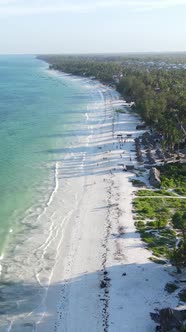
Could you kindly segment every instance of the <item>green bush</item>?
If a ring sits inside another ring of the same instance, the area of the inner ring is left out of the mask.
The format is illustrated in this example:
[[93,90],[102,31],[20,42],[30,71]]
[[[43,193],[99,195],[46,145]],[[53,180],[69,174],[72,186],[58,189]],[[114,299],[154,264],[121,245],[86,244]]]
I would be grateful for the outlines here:
[[159,259],[155,257],[150,257],[149,259],[154,262],[154,263],[159,264],[165,265],[166,263],[167,262],[161,259]]
[[154,245],[156,244],[152,244],[150,245],[149,246],[150,250],[152,251],[153,255],[158,257],[165,256],[167,251],[166,249],[167,248],[163,246],[159,246],[155,247]]
[[166,189],[170,188],[174,188],[175,186],[174,180],[173,179],[165,178],[167,177],[162,177],[161,180],[161,187]]
[[178,211],[173,215],[172,220],[172,221],[174,228],[179,229],[182,231],[183,237],[185,237],[186,231],[186,211]]
[[158,220],[156,222],[156,227],[159,229],[164,228],[167,224],[168,220],[166,219],[161,218],[161,215],[159,219],[158,217]]
[[142,242],[143,241],[148,244],[149,244],[153,243],[154,239],[154,237],[152,233],[147,233],[143,232],[145,233],[141,234],[142,238]]
[[161,173],[161,186],[164,188],[174,188],[177,193],[184,196],[186,195],[186,164],[181,164],[177,163],[175,164],[169,164],[159,167],[159,169]]
[[146,187],[146,184],[145,183],[141,181],[136,179],[132,179],[131,181],[133,185],[133,186],[138,187]]
[[157,223],[154,221],[150,221],[149,223],[148,221],[146,225],[152,228],[156,228],[157,227]]
[[141,230],[145,228],[145,223],[142,221],[137,221],[139,222],[135,222],[135,226],[136,226],[138,230]]
[[176,291],[178,288],[178,286],[174,283],[167,283],[165,287],[165,291],[169,292],[167,293],[172,293]]
[[152,208],[149,206],[144,206],[141,210],[141,211],[143,214],[152,215],[150,216],[154,215],[154,213],[153,208]]
[[164,229],[160,231],[160,235],[169,239],[174,239],[175,242],[176,240],[176,232],[170,229]]
[[176,188],[175,191],[178,195],[182,196],[186,196],[186,188]]
[[186,289],[182,290],[179,294],[179,297],[182,302],[186,302]]
[[173,247],[175,248],[169,250],[168,252],[168,256],[172,265],[176,266],[178,272],[180,272],[182,267],[186,267],[186,241],[182,240],[184,241],[181,241],[178,248]]

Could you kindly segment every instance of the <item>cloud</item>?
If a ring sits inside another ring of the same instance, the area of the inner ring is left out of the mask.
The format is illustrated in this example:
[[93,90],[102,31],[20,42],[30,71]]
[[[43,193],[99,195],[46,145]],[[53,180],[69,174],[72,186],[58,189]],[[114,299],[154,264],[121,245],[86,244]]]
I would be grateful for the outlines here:
[[132,11],[148,11],[161,9],[165,9],[170,7],[174,7],[186,5],[186,0],[99,0],[82,0],[78,1],[70,0],[28,0],[30,1],[22,0],[0,0],[0,15],[26,15],[54,13],[85,13],[105,9],[105,10],[110,8],[117,9],[126,9]]

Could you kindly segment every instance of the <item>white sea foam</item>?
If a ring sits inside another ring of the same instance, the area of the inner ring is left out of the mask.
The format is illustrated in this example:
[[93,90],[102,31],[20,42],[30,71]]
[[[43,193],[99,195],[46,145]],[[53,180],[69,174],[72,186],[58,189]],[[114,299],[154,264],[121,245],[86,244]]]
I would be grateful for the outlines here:
[[[13,273],[15,280],[23,279],[24,281],[33,282],[43,290],[43,297],[41,302],[33,303],[33,310],[29,312],[29,317],[37,317],[36,321],[40,322],[43,318],[45,314],[45,302],[49,286],[54,276],[56,265],[61,254],[61,246],[64,239],[65,230],[74,213],[77,209],[83,196],[86,177],[81,176],[86,174],[86,165],[89,155],[89,147],[94,133],[95,125],[91,123],[92,119],[91,114],[97,119],[97,123],[103,121],[96,115],[100,114],[100,110],[104,109],[106,104],[104,97],[105,88],[94,82],[85,83],[92,94],[92,100],[87,106],[85,113],[86,123],[79,123],[79,132],[86,130],[89,136],[76,136],[71,148],[75,147],[74,152],[69,152],[62,160],[56,161],[53,170],[53,185],[51,189],[48,198],[45,202],[38,202],[37,212],[35,207],[28,209],[23,223],[27,224],[29,228],[25,239],[25,234],[21,238],[23,244],[16,247],[15,254],[15,260],[14,265],[8,267],[8,272],[9,276]],[[82,146],[85,146],[85,150],[82,152]],[[74,175],[76,180],[71,181]],[[21,318],[25,320],[26,316]],[[96,91],[99,87],[99,92]],[[69,77],[70,80],[74,78]]]
[[54,196],[57,192],[59,186],[58,175],[58,167],[59,163],[57,161],[55,164],[54,179],[54,187],[53,191],[52,191],[47,203],[45,204],[48,206],[50,205],[52,201]]

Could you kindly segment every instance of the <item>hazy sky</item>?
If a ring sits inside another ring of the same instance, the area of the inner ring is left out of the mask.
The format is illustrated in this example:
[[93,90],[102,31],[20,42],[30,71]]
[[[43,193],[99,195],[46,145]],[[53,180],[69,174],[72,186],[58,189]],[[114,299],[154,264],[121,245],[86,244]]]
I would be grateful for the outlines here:
[[159,51],[186,51],[186,0],[0,0],[0,53],[77,53],[132,52]]

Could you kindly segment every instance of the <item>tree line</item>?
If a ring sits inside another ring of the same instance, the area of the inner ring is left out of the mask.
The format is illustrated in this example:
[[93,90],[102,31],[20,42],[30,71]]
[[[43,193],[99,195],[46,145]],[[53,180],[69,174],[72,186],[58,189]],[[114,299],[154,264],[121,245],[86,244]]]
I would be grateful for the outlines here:
[[[117,89],[126,100],[135,102],[135,109],[146,123],[162,133],[164,147],[172,150],[179,147],[181,142],[183,146],[186,135],[186,69],[178,68],[169,69],[168,65],[171,61],[186,63],[186,55],[180,54],[176,59],[176,55],[167,54],[169,55],[157,55],[153,57],[152,55],[145,56],[129,56],[95,55],[89,56],[73,55],[55,55],[41,56],[40,58],[46,61],[50,64],[50,68],[63,71],[75,75],[95,78],[104,83],[115,85]],[[161,60],[168,64],[164,69],[160,66]]]

